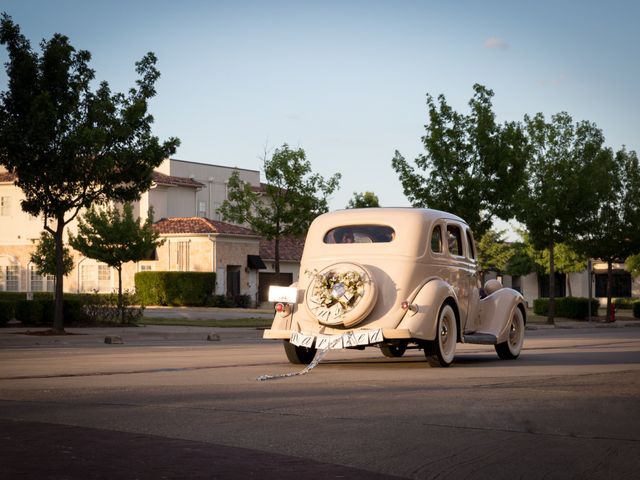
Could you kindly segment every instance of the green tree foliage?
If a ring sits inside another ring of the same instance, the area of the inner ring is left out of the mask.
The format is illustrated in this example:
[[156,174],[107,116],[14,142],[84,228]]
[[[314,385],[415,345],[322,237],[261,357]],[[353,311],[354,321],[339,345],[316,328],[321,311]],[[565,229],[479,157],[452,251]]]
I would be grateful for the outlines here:
[[531,245],[524,242],[514,242],[512,245],[512,254],[507,263],[505,270],[507,274],[514,276],[524,276],[534,272],[540,274],[544,273],[533,257]]
[[[43,231],[37,244],[35,252],[30,255],[30,260],[36,267],[37,273],[41,275],[56,275],[56,255],[55,240],[49,231]],[[73,270],[74,264],[68,247],[63,247],[63,274],[67,275]]]
[[[598,197],[599,201],[596,209],[583,219],[584,223],[589,226],[588,230],[573,238],[575,247],[588,257],[601,260],[608,264],[607,300],[607,312],[611,305],[612,267],[613,263],[624,262],[627,258],[640,253],[640,166],[636,152],[623,148],[614,154],[609,149],[606,171],[598,172],[597,182],[607,185],[606,193]],[[631,260],[633,269],[633,257]]]
[[[587,258],[583,255],[579,253],[568,243],[557,243],[554,249],[554,260],[555,272],[565,274],[567,279],[568,296],[572,296],[572,289],[569,274],[584,271],[587,267]],[[550,274],[550,267],[551,263],[549,249],[546,248],[542,250],[534,250],[533,254],[534,260],[539,267],[539,271]]]
[[251,185],[241,180],[237,171],[230,177],[228,185],[228,197],[218,210],[226,221],[242,224],[247,224],[260,235],[275,242],[275,268],[277,274],[280,270],[280,261],[279,242],[282,237],[291,236],[299,236],[305,233],[314,218],[328,210],[327,198],[339,187],[340,174],[334,174],[328,181],[318,174],[312,173],[311,166],[303,149],[293,150],[285,143],[281,148],[276,149],[270,159],[264,158],[264,174],[267,182],[261,195],[253,191]]
[[165,240],[159,240],[159,233],[153,228],[153,209],[149,210],[145,222],[141,225],[140,218],[134,219],[132,203],[125,203],[121,210],[114,206],[98,209],[93,206],[82,216],[78,217],[78,232],[76,236],[69,234],[69,242],[71,246],[85,256],[102,262],[116,269],[118,276],[118,307],[123,324],[125,315],[122,292],[122,267],[124,263],[139,261],[149,257],[157,247],[163,244]]
[[626,270],[631,273],[633,277],[640,276],[640,252],[639,254],[633,255],[627,258],[625,264],[626,262]]
[[[426,152],[415,159],[416,168],[412,167],[397,150],[391,165],[398,174],[405,193],[413,206],[440,209],[459,215],[467,221],[476,235],[481,236],[491,227],[495,216],[507,220],[513,217],[512,201],[524,178],[526,155],[526,140],[521,124],[514,122],[500,124],[496,122],[491,101],[494,92],[481,85],[475,84],[473,98],[469,101],[470,113],[466,115],[453,111],[442,94],[435,100],[431,95],[427,95],[429,117],[425,134],[422,139]],[[425,171],[424,175],[417,170]]]
[[154,86],[160,74],[155,66],[156,58],[151,52],[136,63],[136,71],[140,77],[126,94],[112,92],[107,82],[101,82],[96,90],[92,91],[95,75],[89,64],[91,56],[88,51],[75,49],[64,35],[56,34],[41,43],[41,53],[34,52],[28,40],[21,34],[19,26],[5,13],[0,18],[0,43],[6,46],[9,56],[6,66],[8,89],[0,94],[0,163],[17,176],[17,184],[26,196],[21,205],[25,212],[43,219],[44,229],[54,236],[56,251],[56,280],[54,330],[63,331],[62,297],[64,268],[63,253],[63,236],[66,225],[73,220],[82,209],[109,200],[132,201],[151,186],[153,169],[175,150],[179,142],[173,138],[161,144],[151,131],[153,118],[148,112],[148,101],[156,94]]
[[549,248],[550,303],[548,321],[553,324],[555,303],[554,293],[555,251],[556,245],[585,233],[588,226],[584,221],[596,211],[599,200],[609,186],[603,180],[611,163],[607,150],[603,148],[604,138],[601,131],[593,124],[588,122],[579,122],[575,124],[569,115],[565,112],[554,115],[548,123],[541,113],[533,117],[525,116],[525,124],[528,140],[528,160],[526,166],[526,180],[517,198],[517,219],[526,226],[532,243],[537,250]]
[[504,231],[498,231],[491,229],[484,233],[477,243],[478,259],[478,266],[483,280],[486,273],[490,271],[494,271],[500,274],[506,273],[507,268],[509,261],[514,255],[514,250],[511,244],[507,243],[504,239]]
[[380,207],[379,202],[377,195],[374,192],[366,191],[362,193],[353,192],[353,198],[349,200],[348,205],[345,207],[348,209],[359,208],[363,208]]

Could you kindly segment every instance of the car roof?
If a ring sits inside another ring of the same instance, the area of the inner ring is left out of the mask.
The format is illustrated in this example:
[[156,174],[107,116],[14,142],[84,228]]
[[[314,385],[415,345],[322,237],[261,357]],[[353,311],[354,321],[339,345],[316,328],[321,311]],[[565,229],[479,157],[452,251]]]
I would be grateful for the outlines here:
[[418,222],[430,224],[437,220],[442,219],[454,220],[466,224],[462,218],[447,212],[431,209],[403,207],[382,207],[378,208],[367,208],[338,210],[321,215],[314,220],[314,226],[326,229],[342,225],[369,224],[386,224],[401,227],[402,224],[407,223],[414,225]]

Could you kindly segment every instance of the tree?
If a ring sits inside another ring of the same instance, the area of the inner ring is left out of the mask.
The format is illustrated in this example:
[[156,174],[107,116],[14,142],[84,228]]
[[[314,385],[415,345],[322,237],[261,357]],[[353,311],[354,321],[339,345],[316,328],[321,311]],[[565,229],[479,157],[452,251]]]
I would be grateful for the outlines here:
[[549,276],[550,296],[548,322],[553,324],[555,311],[555,249],[557,244],[568,241],[575,236],[586,233],[588,227],[585,221],[597,208],[598,200],[609,186],[602,181],[610,164],[607,152],[603,147],[604,139],[602,132],[593,124],[585,121],[574,124],[572,118],[565,112],[553,115],[549,123],[540,112],[533,117],[525,116],[525,123],[528,140],[528,160],[526,168],[526,180],[516,198],[517,219],[526,226],[533,246],[538,250],[549,248]]
[[[37,273],[41,275],[56,275],[56,255],[55,240],[49,231],[42,231],[35,252],[30,255],[30,260],[36,267]],[[67,275],[73,270],[74,264],[69,248],[63,247],[63,274]]]
[[607,312],[610,311],[611,303],[612,271],[613,263],[623,262],[630,256],[633,269],[633,255],[640,254],[640,167],[636,152],[623,148],[614,154],[608,150],[608,159],[606,172],[599,172],[600,177],[599,181],[607,185],[605,195],[600,196],[597,208],[588,217],[584,218],[584,223],[589,226],[588,230],[575,238],[573,242],[576,248],[588,257],[601,260],[607,263]]
[[[467,221],[479,238],[491,227],[495,216],[507,220],[513,217],[512,200],[524,179],[526,139],[521,124],[513,122],[497,124],[492,108],[493,91],[477,84],[473,86],[475,94],[469,103],[471,111],[468,115],[458,113],[447,104],[444,96],[440,95],[436,101],[431,95],[426,95],[430,122],[425,126],[426,132],[422,139],[426,152],[414,160],[418,169],[413,168],[397,150],[391,165],[399,175],[405,194],[413,206],[445,210],[458,215]],[[425,171],[425,175],[417,173],[417,169]]]
[[337,173],[325,181],[321,175],[312,173],[311,166],[303,149],[292,150],[286,143],[280,148],[275,150],[271,159],[263,158],[266,183],[262,196],[254,192],[250,184],[241,180],[237,171],[233,173],[228,182],[228,199],[224,201],[219,210],[224,220],[240,224],[247,224],[260,235],[275,242],[275,272],[280,273],[280,258],[279,243],[281,238],[288,236],[300,236],[306,232],[312,220],[320,214],[328,211],[327,197],[337,189],[341,175]]
[[139,261],[149,257],[150,253],[156,248],[163,244],[165,240],[159,240],[159,232],[153,228],[153,209],[149,209],[147,217],[144,224],[140,225],[140,218],[134,219],[132,203],[125,203],[121,210],[115,206],[99,209],[92,206],[85,214],[78,219],[78,231],[77,236],[69,235],[69,242],[72,247],[87,257],[100,261],[116,269],[118,276],[118,305],[121,321],[124,322],[124,307],[122,293],[122,267],[124,263]]
[[360,193],[354,192],[352,200],[350,199],[346,209],[363,208],[380,207],[379,200],[377,196],[374,192],[366,191],[367,192]]
[[66,36],[56,34],[41,43],[41,56],[32,50],[29,42],[20,32],[19,26],[5,12],[0,19],[0,43],[6,46],[9,56],[7,64],[8,90],[0,93],[0,163],[17,177],[16,184],[26,196],[20,205],[25,212],[42,218],[45,230],[54,236],[56,252],[56,278],[54,330],[64,331],[62,304],[64,267],[63,256],[63,235],[66,227],[82,209],[111,200],[118,201],[132,201],[151,186],[153,169],[175,150],[180,141],[173,138],[161,144],[151,133],[153,118],[148,112],[148,101],[156,94],[154,86],[160,74],[155,66],[156,56],[149,52],[136,65],[136,71],[140,77],[127,94],[112,93],[107,82],[100,83],[96,91],[90,90],[95,74],[89,67],[90,53],[84,50],[75,50]]
[[487,272],[492,271],[498,272],[499,274],[506,273],[507,266],[514,253],[512,245],[504,241],[504,231],[497,231],[492,229],[484,233],[477,243],[478,257],[478,265],[481,275],[481,283],[484,283],[484,277]]

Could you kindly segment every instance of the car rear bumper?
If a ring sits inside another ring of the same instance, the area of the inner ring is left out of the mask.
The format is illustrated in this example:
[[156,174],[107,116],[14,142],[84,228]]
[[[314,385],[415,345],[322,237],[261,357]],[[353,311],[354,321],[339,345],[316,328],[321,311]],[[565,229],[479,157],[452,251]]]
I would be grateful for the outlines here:
[[353,329],[340,334],[327,335],[311,333],[299,332],[288,330],[281,330],[269,329],[264,331],[263,338],[267,339],[284,340],[288,340],[297,345],[308,347],[338,349],[378,344],[389,340],[394,340],[409,339],[413,338],[409,329],[389,329],[381,328],[379,329]]

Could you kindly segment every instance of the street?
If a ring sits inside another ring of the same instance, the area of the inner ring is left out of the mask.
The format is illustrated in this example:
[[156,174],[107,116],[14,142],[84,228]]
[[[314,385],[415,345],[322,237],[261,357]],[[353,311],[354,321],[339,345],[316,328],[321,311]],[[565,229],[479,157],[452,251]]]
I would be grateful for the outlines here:
[[429,368],[421,351],[410,351],[401,359],[387,359],[374,347],[361,351],[332,351],[308,374],[257,382],[262,374],[278,375],[302,370],[287,363],[281,344],[260,339],[260,330],[220,330],[220,341],[206,342],[207,329],[176,330],[174,336],[140,336],[121,345],[105,345],[98,336],[68,336],[56,343],[0,342],[0,426],[3,430],[0,459],[8,478],[298,478],[303,474],[321,478],[555,478],[633,478],[640,467],[640,328],[543,329],[528,331],[522,356],[514,361],[499,360],[492,347],[462,344],[451,368]]

